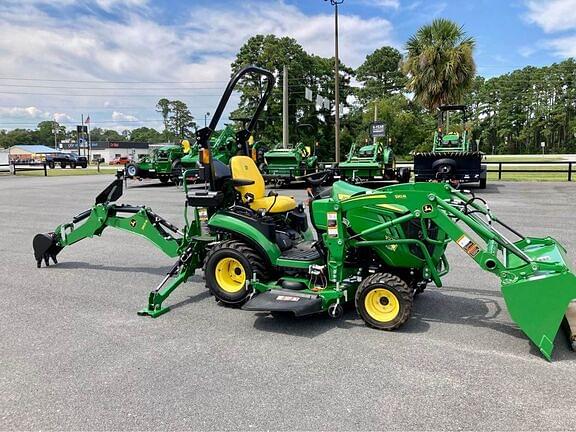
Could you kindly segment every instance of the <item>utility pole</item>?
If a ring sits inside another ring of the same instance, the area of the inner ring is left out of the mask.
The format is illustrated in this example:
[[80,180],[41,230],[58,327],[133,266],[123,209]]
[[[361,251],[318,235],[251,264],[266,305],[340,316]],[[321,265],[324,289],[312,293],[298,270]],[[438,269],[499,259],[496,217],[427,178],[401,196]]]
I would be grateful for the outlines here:
[[53,123],[54,141],[54,146],[55,150],[58,150],[57,140],[58,128],[58,124],[54,118]]
[[284,150],[288,147],[289,137],[289,128],[288,95],[288,67],[284,64],[283,71],[283,141],[282,141]]
[[81,156],[81,143],[84,137],[84,117],[82,113],[81,116],[81,134],[78,143],[78,155]]
[[[377,101],[375,101],[374,106],[374,122],[377,122],[377,111],[378,113],[377,106]],[[373,139],[373,145],[376,145],[376,136],[374,136]]]
[[325,0],[330,2],[335,8],[335,155],[336,163],[340,163],[340,110],[339,77],[339,46],[338,42],[339,38],[338,25],[338,6],[344,2],[344,0]]

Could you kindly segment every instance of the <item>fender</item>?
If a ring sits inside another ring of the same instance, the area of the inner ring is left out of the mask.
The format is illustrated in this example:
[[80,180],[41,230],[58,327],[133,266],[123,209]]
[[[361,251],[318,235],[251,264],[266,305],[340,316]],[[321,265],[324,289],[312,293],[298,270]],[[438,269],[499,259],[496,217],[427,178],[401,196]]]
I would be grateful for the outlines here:
[[211,230],[228,232],[240,237],[256,248],[273,266],[281,254],[279,247],[273,242],[260,230],[254,225],[233,216],[219,213],[212,216],[208,222],[208,225]]

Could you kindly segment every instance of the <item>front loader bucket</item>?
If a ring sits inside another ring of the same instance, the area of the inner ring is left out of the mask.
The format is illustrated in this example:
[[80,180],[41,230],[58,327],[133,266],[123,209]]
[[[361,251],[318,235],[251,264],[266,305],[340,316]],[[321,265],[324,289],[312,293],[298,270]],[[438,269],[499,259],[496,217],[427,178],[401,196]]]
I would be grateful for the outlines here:
[[[573,342],[576,329],[576,277],[567,264],[564,248],[551,238],[541,239],[524,239],[515,245],[534,261],[534,265],[538,265],[538,269],[532,272],[519,272],[519,278],[506,277],[516,270],[513,270],[502,278],[502,292],[510,314],[512,318],[522,330],[539,349],[546,359],[551,360],[555,337],[565,316],[571,332],[570,337]],[[508,268],[518,269],[518,256],[508,256],[507,263]]]

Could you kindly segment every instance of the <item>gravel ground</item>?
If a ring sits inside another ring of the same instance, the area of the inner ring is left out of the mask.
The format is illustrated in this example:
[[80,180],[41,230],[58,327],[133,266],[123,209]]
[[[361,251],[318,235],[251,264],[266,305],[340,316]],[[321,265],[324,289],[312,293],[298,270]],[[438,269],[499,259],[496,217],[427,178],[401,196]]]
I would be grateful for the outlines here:
[[[452,268],[442,289],[430,288],[417,299],[412,319],[398,332],[379,332],[366,327],[353,310],[336,322],[320,315],[302,319],[278,318],[221,307],[207,294],[200,273],[172,295],[167,302],[174,310],[156,320],[135,315],[146,303],[148,294],[173,263],[145,240],[110,229],[100,238],[83,241],[60,253],[60,265],[36,269],[31,246],[33,234],[50,230],[91,206],[94,197],[111,179],[105,176],[33,178],[2,176],[0,180],[0,289],[4,301],[0,321],[2,332],[0,379],[0,430],[59,429],[155,430],[159,429],[250,430],[365,430],[388,429],[567,430],[576,428],[576,358],[562,333],[557,337],[553,363],[546,362],[509,318],[495,277],[482,271],[453,245],[448,249]],[[492,183],[481,195],[490,201],[492,208],[511,225],[531,235],[553,235],[576,257],[576,220],[572,217],[576,190],[571,183]],[[162,187],[152,183],[132,184],[121,202],[147,205],[176,224],[182,225],[183,192],[173,187]],[[303,191],[284,191],[302,199]]]

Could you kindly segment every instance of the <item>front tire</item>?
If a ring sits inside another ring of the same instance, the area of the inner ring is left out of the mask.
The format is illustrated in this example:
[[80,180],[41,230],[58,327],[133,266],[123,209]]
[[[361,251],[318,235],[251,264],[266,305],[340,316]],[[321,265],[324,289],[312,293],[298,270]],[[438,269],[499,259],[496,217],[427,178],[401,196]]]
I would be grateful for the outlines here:
[[209,251],[204,262],[204,275],[207,289],[222,303],[228,306],[243,304],[248,298],[251,292],[247,287],[247,283],[256,275],[259,280],[265,280],[269,277],[263,259],[252,247],[241,241],[235,240],[228,240],[217,244]]
[[385,330],[395,330],[404,324],[410,318],[413,302],[413,296],[411,288],[401,279],[397,276],[387,273],[377,273],[368,277],[360,284],[356,293],[355,300],[356,309],[361,317],[368,326],[376,329]]

